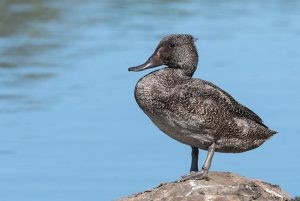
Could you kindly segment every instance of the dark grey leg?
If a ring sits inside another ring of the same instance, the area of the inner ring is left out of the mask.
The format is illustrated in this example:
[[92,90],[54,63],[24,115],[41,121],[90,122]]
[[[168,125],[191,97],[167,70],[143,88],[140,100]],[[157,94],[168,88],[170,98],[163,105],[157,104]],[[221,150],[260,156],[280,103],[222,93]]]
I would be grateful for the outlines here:
[[193,147],[192,145],[191,149],[192,147],[192,154],[191,152],[192,157],[191,168],[190,167],[190,172],[198,172],[198,159],[199,151],[197,147]]
[[205,161],[201,171],[199,172],[192,172],[192,173],[184,177],[180,180],[183,181],[190,179],[202,179],[207,178],[208,172],[210,168],[212,159],[215,151],[215,143],[214,143],[208,147],[208,153]]

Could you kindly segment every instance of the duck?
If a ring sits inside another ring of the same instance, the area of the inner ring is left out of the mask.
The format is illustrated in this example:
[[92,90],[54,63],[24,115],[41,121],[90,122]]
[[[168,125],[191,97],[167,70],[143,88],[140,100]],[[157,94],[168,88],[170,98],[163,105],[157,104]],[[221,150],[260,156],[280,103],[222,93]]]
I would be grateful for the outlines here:
[[[237,101],[228,93],[211,82],[201,79],[193,78],[193,75],[196,70],[198,62],[198,53],[195,44],[196,39],[192,35],[186,34],[172,34],[161,39],[154,52],[144,64],[128,68],[129,71],[136,72],[156,67],[163,66],[163,67],[148,74],[143,77],[137,82],[134,92],[135,99],[140,108],[161,131],[173,139],[191,147],[191,161],[190,172],[186,175],[182,177],[182,180],[193,179],[208,179],[208,173],[211,166],[212,159],[215,152],[228,153],[239,153],[248,151],[258,147],[277,133],[266,126],[258,115],[248,108]],[[199,149],[207,151],[207,155],[201,170],[198,169],[198,161]]]

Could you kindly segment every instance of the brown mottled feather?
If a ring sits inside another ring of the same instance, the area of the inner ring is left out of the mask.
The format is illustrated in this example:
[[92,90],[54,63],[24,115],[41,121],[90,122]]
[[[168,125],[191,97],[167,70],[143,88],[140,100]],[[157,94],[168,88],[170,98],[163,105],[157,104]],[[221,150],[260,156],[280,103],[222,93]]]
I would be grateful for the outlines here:
[[[193,38],[189,35],[172,35],[163,39],[156,49],[154,54],[159,55],[164,64],[169,66],[153,72],[140,79],[135,88],[135,97],[137,102],[141,108],[149,117],[157,127],[174,139],[183,143],[206,150],[213,142],[216,146],[216,151],[221,152],[244,152],[255,148],[261,145],[269,138],[276,133],[263,124],[262,119],[251,110],[237,102],[233,97],[226,92],[210,82],[204,80],[192,78],[193,73],[196,69],[198,58],[197,52]],[[171,48],[170,44],[177,46],[175,50]]]

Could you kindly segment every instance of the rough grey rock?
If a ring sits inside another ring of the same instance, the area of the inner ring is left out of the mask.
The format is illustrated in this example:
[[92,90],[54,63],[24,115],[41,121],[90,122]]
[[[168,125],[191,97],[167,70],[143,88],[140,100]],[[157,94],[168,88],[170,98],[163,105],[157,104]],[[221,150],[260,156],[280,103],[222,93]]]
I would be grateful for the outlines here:
[[119,201],[248,201],[252,200],[261,201],[288,201],[292,198],[278,186],[270,184],[260,180],[255,179],[251,179],[227,172],[209,172],[209,180],[195,180],[177,181],[159,185],[158,187],[124,198],[119,199]]

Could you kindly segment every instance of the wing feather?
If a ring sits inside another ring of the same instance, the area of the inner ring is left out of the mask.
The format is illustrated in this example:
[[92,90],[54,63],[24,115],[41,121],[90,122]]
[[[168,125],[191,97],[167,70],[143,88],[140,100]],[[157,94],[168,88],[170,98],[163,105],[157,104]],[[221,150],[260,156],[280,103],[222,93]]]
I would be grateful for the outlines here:
[[223,108],[227,110],[232,114],[237,116],[238,117],[244,117],[250,119],[263,126],[267,128],[267,126],[263,124],[263,122],[261,118],[251,110],[238,102],[229,94],[217,86],[210,82],[203,80],[197,79],[192,80],[197,83],[194,83],[194,86],[201,85],[201,91],[199,91],[199,95],[202,97],[212,100],[218,105]]

